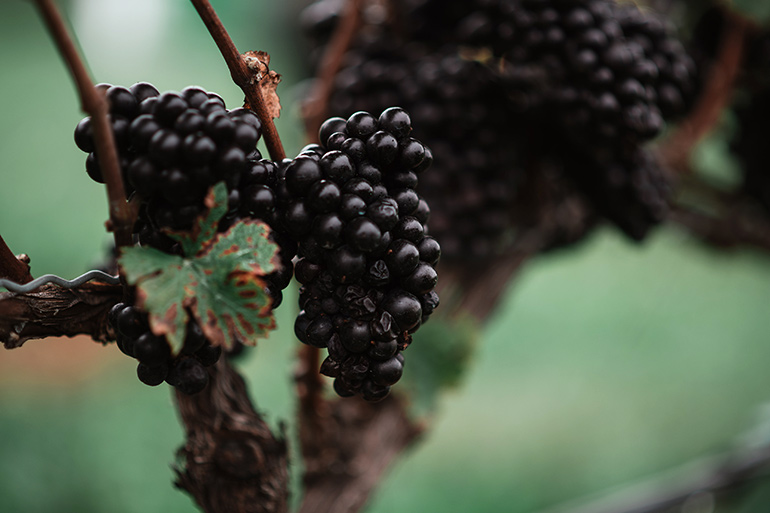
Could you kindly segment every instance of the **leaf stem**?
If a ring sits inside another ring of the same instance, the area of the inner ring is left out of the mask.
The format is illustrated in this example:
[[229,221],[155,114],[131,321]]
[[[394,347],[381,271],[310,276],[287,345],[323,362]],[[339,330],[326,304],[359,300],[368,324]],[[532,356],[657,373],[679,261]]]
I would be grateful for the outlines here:
[[108,196],[110,220],[108,226],[114,235],[116,245],[120,247],[132,245],[132,211],[127,202],[120,171],[118,156],[110,123],[108,119],[109,105],[104,93],[96,89],[72,39],[69,34],[62,17],[52,0],[35,0],[36,5],[61,55],[65,61],[75,83],[80,99],[82,110],[91,116],[98,161],[104,177]]
[[191,0],[192,3],[220,51],[229,69],[233,80],[243,91],[250,105],[261,121],[264,138],[271,159],[279,163],[286,155],[281,141],[272,118],[268,111],[263,97],[259,88],[255,83],[253,74],[249,69],[242,56],[238,51],[232,40],[215,11],[208,0]]

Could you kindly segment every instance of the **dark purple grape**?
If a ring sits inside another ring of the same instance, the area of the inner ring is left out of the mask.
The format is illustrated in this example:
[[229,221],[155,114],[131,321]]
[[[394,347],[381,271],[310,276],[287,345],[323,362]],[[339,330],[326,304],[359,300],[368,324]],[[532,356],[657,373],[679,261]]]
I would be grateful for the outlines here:
[[436,240],[430,236],[426,236],[418,243],[417,247],[419,251],[420,259],[421,260],[433,266],[434,266],[438,263],[441,253],[440,246]]
[[317,162],[310,158],[305,157],[294,159],[287,167],[285,175],[286,184],[290,192],[301,197],[307,194],[312,185],[322,178],[321,168]]
[[342,246],[333,252],[329,260],[328,267],[330,271],[339,282],[348,283],[353,282],[361,278],[366,269],[366,260],[364,255],[347,246]]
[[319,132],[319,139],[322,145],[327,145],[328,138],[333,134],[337,132],[343,132],[346,126],[346,120],[339,117],[333,117],[326,120],[321,126]]
[[93,135],[91,125],[91,117],[86,117],[80,121],[76,127],[74,134],[75,142],[78,148],[87,153],[95,151],[95,147],[93,139]]
[[371,339],[369,325],[366,321],[352,320],[343,323],[339,331],[340,340],[345,348],[352,353],[360,353],[365,351],[369,346]]
[[357,195],[351,194],[344,194],[341,199],[339,210],[342,219],[349,220],[359,216],[363,216],[367,211],[367,206],[365,201]]
[[366,212],[367,217],[380,227],[382,231],[387,231],[393,229],[399,221],[399,214],[398,205],[395,200],[388,198],[384,198],[376,201],[369,205]]
[[412,273],[416,268],[420,260],[420,256],[418,248],[410,241],[403,239],[398,239],[393,241],[385,254],[384,259],[392,273],[397,276],[402,276]]
[[134,355],[140,362],[150,366],[158,366],[166,363],[171,356],[171,351],[165,337],[158,337],[148,331],[137,338],[134,344]]
[[137,367],[137,376],[140,381],[146,385],[151,386],[157,386],[163,383],[168,374],[168,366],[164,364],[152,367],[140,362]]
[[178,93],[170,92],[166,92],[158,96],[153,113],[160,123],[168,127],[172,127],[179,116],[189,107],[187,103]]
[[375,362],[372,366],[371,371],[372,375],[372,379],[376,384],[385,386],[392,385],[399,381],[403,373],[403,365],[401,361],[395,357],[387,360]]
[[203,365],[207,367],[213,365],[218,361],[221,356],[222,352],[222,346],[214,346],[210,344],[206,344],[194,354],[195,358]]
[[341,239],[343,227],[343,222],[337,214],[332,213],[330,214],[324,214],[316,218],[313,224],[312,233],[315,239],[322,248],[327,249],[333,249],[338,246]]
[[398,139],[405,137],[412,131],[411,120],[407,112],[399,107],[392,107],[383,111],[380,116],[378,122],[380,129],[388,132]]
[[437,274],[434,268],[428,264],[424,263],[420,263],[414,271],[403,279],[402,283],[405,289],[410,292],[417,295],[425,294],[431,291],[436,286],[437,280]]
[[160,95],[158,90],[152,85],[148,83],[144,82],[139,82],[132,85],[129,89],[136,99],[137,102],[141,104],[144,101],[149,98],[154,98]]
[[124,335],[130,338],[136,339],[143,334],[149,329],[145,316],[135,307],[131,306],[127,306],[120,311],[117,316],[117,329]]
[[401,331],[406,331],[414,327],[420,320],[422,313],[422,307],[419,300],[413,295],[407,292],[402,291],[389,294],[384,300],[382,304],[382,308],[389,312]]
[[307,343],[315,347],[325,348],[334,330],[332,323],[328,316],[321,315],[310,322],[307,326],[305,331],[306,333]]
[[341,196],[340,188],[333,182],[326,180],[319,180],[309,190],[307,202],[309,208],[314,211],[320,213],[324,213],[331,212],[336,209],[339,204]]
[[399,145],[399,163],[407,169],[413,169],[419,166],[425,157],[425,147],[418,141],[410,137]]
[[371,136],[366,142],[367,154],[370,160],[378,166],[388,166],[395,160],[398,154],[398,142],[393,136],[386,132],[382,131],[378,131]]
[[415,218],[411,216],[407,216],[400,219],[396,225],[392,230],[392,235],[396,238],[406,239],[414,243],[419,243],[424,237],[424,230],[422,224]]
[[139,106],[137,99],[128,88],[120,86],[113,86],[108,89],[106,94],[110,107],[110,112],[113,114],[117,114],[132,119],[138,114]]
[[356,218],[349,222],[345,230],[345,235],[346,241],[350,247],[358,251],[365,252],[370,252],[375,249],[380,241],[382,234],[381,230],[374,222],[364,216]]
[[346,131],[349,136],[364,140],[368,139],[377,129],[377,121],[369,112],[360,111],[351,115],[346,122]]
[[209,380],[208,373],[203,365],[197,359],[191,358],[185,358],[178,362],[175,366],[171,368],[167,377],[167,381],[171,384],[177,387],[178,390],[188,395],[193,395],[200,392],[206,388]]
[[344,184],[346,181],[355,176],[355,171],[352,162],[348,156],[340,151],[329,151],[321,158],[320,163],[324,176],[340,185]]

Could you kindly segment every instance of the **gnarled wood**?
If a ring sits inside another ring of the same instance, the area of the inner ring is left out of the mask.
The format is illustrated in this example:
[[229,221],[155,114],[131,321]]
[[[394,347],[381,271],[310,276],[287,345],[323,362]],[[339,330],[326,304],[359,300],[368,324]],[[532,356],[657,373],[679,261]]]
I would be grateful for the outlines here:
[[177,391],[176,400],[187,438],[186,444],[177,452],[182,464],[176,469],[177,477],[176,485],[191,495],[206,513],[284,513],[288,507],[288,458],[286,441],[283,434],[275,436],[251,403],[243,380],[224,357],[213,367],[209,368],[210,383],[201,393],[189,396]]
[[[303,477],[306,492],[297,513],[352,513],[361,511],[393,461],[417,441],[424,428],[408,418],[402,401],[392,394],[381,402],[372,404],[358,398],[345,398],[324,403],[319,423],[300,422],[300,441],[305,464],[305,473]],[[301,418],[308,412],[299,411]]]
[[19,347],[27,340],[52,336],[72,336],[84,334],[91,336],[94,340],[105,343],[115,338],[114,333],[107,323],[107,315],[111,307],[122,299],[122,286],[91,282],[72,289],[65,289],[52,284],[46,285],[34,292],[24,294],[0,293],[0,341],[7,349]]

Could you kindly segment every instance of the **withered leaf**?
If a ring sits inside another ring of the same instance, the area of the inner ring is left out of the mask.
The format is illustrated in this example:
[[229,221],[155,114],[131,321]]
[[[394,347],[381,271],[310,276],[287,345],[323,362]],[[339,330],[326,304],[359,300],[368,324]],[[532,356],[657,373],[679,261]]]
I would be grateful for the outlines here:
[[[260,91],[268,113],[273,119],[279,118],[281,109],[280,101],[277,91],[277,87],[281,79],[281,75],[276,72],[269,69],[270,57],[266,52],[260,51],[249,51],[242,55],[250,71],[254,74],[255,80]],[[244,107],[251,108],[247,99],[245,100]]]
[[206,201],[209,208],[196,222],[196,228],[186,237],[180,233],[171,234],[183,244],[186,256],[170,255],[150,247],[133,247],[124,249],[119,262],[129,284],[137,286],[137,304],[148,312],[152,333],[166,336],[175,355],[183,346],[188,318],[192,314],[212,344],[231,347],[236,339],[252,346],[275,326],[272,310],[272,301],[267,292],[263,277],[279,267],[278,247],[269,239],[269,227],[260,221],[241,221],[224,233],[216,233],[216,223],[221,216],[222,204],[226,205],[226,189],[222,183],[213,189]]

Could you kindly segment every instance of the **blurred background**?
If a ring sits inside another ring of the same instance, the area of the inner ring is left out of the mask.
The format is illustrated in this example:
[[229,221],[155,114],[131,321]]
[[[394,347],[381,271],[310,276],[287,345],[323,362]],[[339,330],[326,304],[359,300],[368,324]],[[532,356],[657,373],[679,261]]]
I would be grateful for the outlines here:
[[[699,462],[770,439],[766,404],[770,397],[769,349],[770,257],[754,251],[714,252],[671,226],[657,230],[642,246],[629,243],[613,229],[599,230],[581,246],[535,258],[525,268],[484,330],[463,386],[443,398],[432,432],[397,464],[372,501],[369,511],[518,512],[569,511],[607,494],[659,478],[665,483],[689,473],[682,465]],[[87,339],[49,339],[0,353],[0,510],[11,512],[196,512],[191,499],[172,487],[174,452],[184,438],[167,387],[147,388],[136,380],[134,363],[113,346],[103,347]],[[4,98],[0,127],[0,233],[14,252],[30,255],[33,275],[52,273],[71,278],[100,264],[111,242],[104,230],[106,193],[84,173],[85,155],[76,148],[71,134],[82,115],[73,85],[31,2],[7,0],[0,3],[0,97]],[[214,45],[189,2],[163,0],[72,0],[58,2],[70,20],[96,81],[124,85],[147,80],[164,92],[195,84],[219,93],[231,109],[243,101]],[[212,1],[240,51],[263,49],[272,55],[271,67],[284,76],[279,91],[284,110],[277,125],[289,155],[304,145],[297,105],[304,73],[300,60],[304,49],[295,26],[300,2],[226,1]],[[279,329],[239,362],[257,405],[272,425],[293,419],[292,358],[298,345],[291,331],[296,300],[290,293],[277,313]],[[770,496],[761,482],[719,512],[766,512]],[[690,502],[688,513],[717,511],[708,500]],[[719,156],[703,150],[701,158],[718,160]]]

